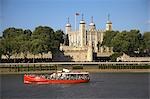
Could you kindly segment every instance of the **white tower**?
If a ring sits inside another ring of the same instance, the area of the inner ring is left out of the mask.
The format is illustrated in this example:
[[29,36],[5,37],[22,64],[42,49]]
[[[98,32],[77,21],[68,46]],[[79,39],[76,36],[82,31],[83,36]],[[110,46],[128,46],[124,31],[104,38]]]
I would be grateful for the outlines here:
[[85,21],[83,19],[83,13],[82,16],[82,20],[80,22],[79,33],[79,37],[80,45],[82,48],[85,44],[86,46],[86,28]]
[[110,15],[108,13],[108,17],[106,25],[106,31],[112,31],[112,23],[109,18],[110,18]]
[[68,34],[71,30],[71,24],[69,22],[69,16],[67,19],[68,21],[65,27],[66,34]]

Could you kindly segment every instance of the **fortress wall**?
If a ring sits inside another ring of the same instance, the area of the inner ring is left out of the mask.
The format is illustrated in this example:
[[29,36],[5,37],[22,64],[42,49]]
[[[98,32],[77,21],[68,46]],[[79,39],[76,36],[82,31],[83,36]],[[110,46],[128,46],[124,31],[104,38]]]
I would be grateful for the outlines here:
[[128,58],[122,59],[122,61],[130,61],[134,62],[137,61],[135,62],[142,61],[150,61],[150,57],[132,57]]
[[[46,53],[47,54],[43,53],[43,57],[41,54],[32,55],[34,54],[28,53],[27,52],[27,57],[25,58],[52,58],[52,53],[50,52]],[[13,55],[10,57],[11,59],[20,58],[24,58],[24,56],[22,52],[21,54]],[[2,59],[6,59],[8,58],[4,55],[2,55]]]
[[61,45],[60,48],[61,51],[76,51],[87,50],[87,47],[79,47],[69,46],[65,46]]
[[135,62],[147,61],[150,62],[150,57],[131,57],[125,54],[123,54],[123,56],[117,58],[117,61],[122,61]]
[[66,51],[65,50],[64,55],[69,56],[72,58],[72,61],[87,61],[87,50],[81,50],[79,51]]

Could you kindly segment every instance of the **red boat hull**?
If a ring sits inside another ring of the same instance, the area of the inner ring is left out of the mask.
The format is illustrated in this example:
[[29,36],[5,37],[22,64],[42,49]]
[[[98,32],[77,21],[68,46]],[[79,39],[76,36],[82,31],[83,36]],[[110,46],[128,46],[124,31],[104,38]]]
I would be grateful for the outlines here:
[[53,80],[46,79],[42,77],[38,77],[34,76],[24,75],[24,83],[27,84],[71,84],[82,83],[86,83],[90,81],[88,80],[84,80],[80,79],[76,80],[55,80],[57,79]]

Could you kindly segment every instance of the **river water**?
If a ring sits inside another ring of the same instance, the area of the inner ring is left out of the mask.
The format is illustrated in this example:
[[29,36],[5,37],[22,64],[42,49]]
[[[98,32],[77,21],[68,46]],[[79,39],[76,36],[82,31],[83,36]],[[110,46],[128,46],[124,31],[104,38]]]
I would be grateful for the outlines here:
[[89,76],[91,77],[91,81],[89,83],[75,84],[59,84],[39,85],[27,85],[23,83],[23,75],[1,75],[1,99],[149,99],[150,94],[149,85],[150,74],[148,73],[93,73]]

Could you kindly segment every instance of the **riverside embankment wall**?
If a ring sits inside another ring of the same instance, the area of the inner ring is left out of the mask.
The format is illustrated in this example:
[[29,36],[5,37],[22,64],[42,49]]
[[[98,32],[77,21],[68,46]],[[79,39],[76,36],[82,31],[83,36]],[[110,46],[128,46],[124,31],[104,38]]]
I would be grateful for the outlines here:
[[150,62],[53,62],[49,63],[1,63],[0,66],[0,73],[3,74],[9,74],[14,73],[18,74],[23,73],[46,73],[53,72],[57,70],[62,70],[63,68],[67,68],[73,70],[85,71],[94,72],[124,72],[136,72],[134,71],[141,72],[150,72]]

